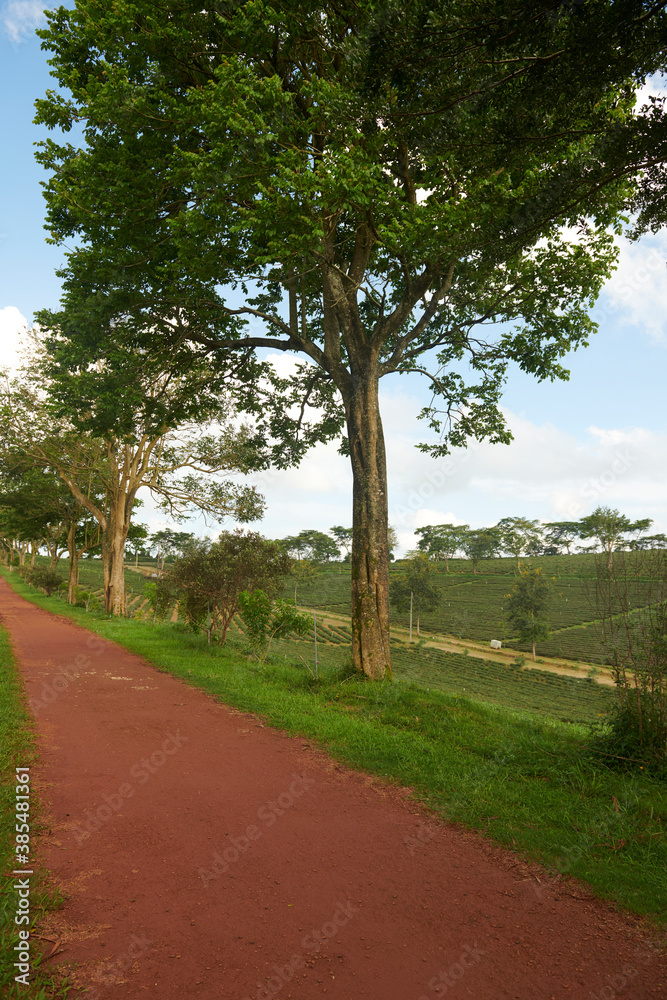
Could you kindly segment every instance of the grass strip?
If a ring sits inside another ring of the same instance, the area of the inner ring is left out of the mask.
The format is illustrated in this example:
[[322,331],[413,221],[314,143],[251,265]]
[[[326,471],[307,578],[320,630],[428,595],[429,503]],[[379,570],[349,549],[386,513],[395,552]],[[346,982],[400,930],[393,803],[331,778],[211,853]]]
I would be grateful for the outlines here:
[[241,709],[259,714],[276,727],[317,741],[335,759],[409,787],[441,817],[481,831],[499,843],[544,864],[550,869],[585,881],[601,896],[667,927],[667,786],[647,773],[610,771],[590,757],[586,727],[404,683],[373,683],[328,667],[317,682],[303,666],[275,660],[262,670],[237,649],[208,647],[204,639],[169,625],[97,616],[38,595],[12,574],[12,587],[41,607],[58,612],[152,662],[157,667]]
[[[16,880],[6,876],[17,868],[15,861],[16,813],[16,766],[33,768],[37,761],[33,724],[24,702],[18,671],[6,630],[0,625],[0,842],[2,889],[0,908],[0,993],[1,997],[37,1000],[67,996],[68,986],[59,981],[60,977],[40,967],[38,956],[44,948],[31,936],[29,986],[15,982],[19,970],[13,965],[18,958],[14,947],[19,943],[18,926],[15,922],[17,912],[18,896],[14,886]],[[46,874],[40,870],[38,860],[31,855],[34,863],[27,867],[36,873],[30,877],[30,932],[45,913],[62,905],[62,895],[48,887]],[[30,834],[32,846],[34,836],[39,830],[39,801],[35,791],[30,789]]]

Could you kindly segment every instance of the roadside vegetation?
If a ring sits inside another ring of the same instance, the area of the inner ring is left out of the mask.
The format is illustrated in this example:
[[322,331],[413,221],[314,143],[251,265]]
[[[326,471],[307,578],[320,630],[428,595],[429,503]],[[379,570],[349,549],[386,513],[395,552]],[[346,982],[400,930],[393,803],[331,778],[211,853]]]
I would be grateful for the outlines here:
[[[443,820],[455,821],[483,832],[521,856],[542,862],[557,878],[571,876],[589,884],[600,895],[667,927],[667,841],[663,833],[667,817],[667,784],[642,766],[629,770],[618,769],[602,754],[593,752],[589,727],[582,722],[563,722],[548,711],[548,698],[530,711],[515,708],[530,672],[506,670],[504,683],[509,694],[506,705],[493,704],[483,694],[429,689],[398,677],[394,683],[375,683],[363,678],[350,667],[344,630],[331,629],[342,641],[321,646],[335,655],[320,658],[317,680],[312,655],[294,656],[296,645],[276,641],[263,667],[245,651],[242,633],[230,634],[227,646],[208,645],[205,634],[188,631],[184,623],[123,618],[70,606],[29,587],[15,574],[5,574],[17,592],[43,607],[63,614],[151,661],[156,667],[205,690],[226,703],[260,715],[273,726],[317,741],[336,759],[408,787]],[[603,691],[595,684],[580,681],[578,691]],[[463,671],[470,657],[459,656],[451,664]],[[405,657],[420,656],[417,645]]]
[[[52,976],[47,967],[40,965],[39,954],[48,955],[52,948],[53,942],[42,941],[31,933],[30,983],[28,987],[15,982],[16,975],[14,946],[19,941],[15,922],[17,895],[11,888],[13,880],[3,877],[15,870],[15,784],[15,767],[32,767],[37,761],[32,719],[25,705],[13,655],[6,631],[0,625],[0,853],[3,888],[0,906],[0,994],[8,999],[13,997],[25,1000],[44,1000],[68,995],[68,987],[60,982],[61,976]],[[62,895],[49,887],[48,876],[37,864],[30,879],[31,930],[46,912],[58,908],[62,902]],[[35,791],[31,789],[30,810],[31,841],[40,829],[39,800]]]

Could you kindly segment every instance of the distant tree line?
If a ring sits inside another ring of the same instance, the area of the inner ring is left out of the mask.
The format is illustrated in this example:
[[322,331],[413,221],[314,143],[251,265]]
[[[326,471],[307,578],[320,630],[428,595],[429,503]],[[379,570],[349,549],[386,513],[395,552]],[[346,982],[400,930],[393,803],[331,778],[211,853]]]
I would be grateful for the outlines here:
[[590,541],[589,545],[576,545],[578,552],[601,550],[606,553],[607,563],[611,569],[614,552],[628,550],[667,549],[667,536],[663,534],[646,535],[653,522],[648,518],[633,521],[618,511],[607,507],[598,507],[594,512],[578,521],[560,521],[544,523],[522,517],[505,517],[494,526],[471,529],[468,525],[441,524],[429,525],[416,529],[415,533],[419,538],[416,550],[431,560],[444,561],[446,571],[449,571],[448,560],[461,553],[471,561],[476,574],[479,561],[504,554],[514,556],[519,564],[521,557],[529,557],[570,554],[577,540]]

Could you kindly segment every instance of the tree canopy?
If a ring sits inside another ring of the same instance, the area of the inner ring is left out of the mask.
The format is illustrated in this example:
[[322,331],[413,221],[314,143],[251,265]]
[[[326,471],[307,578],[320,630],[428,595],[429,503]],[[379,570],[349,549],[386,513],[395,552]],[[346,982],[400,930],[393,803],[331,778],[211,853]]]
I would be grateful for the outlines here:
[[38,105],[38,122],[66,130],[83,125],[85,146],[47,140],[38,155],[52,175],[45,188],[52,239],[79,243],[64,269],[64,309],[41,320],[59,329],[69,344],[67,364],[89,363],[120,330],[135,343],[195,341],[221,358],[262,348],[297,353],[303,360],[291,378],[274,379],[263,417],[277,463],[297,460],[309,444],[341,433],[353,470],[352,626],[354,663],[375,678],[389,668],[386,463],[378,397],[378,380],[394,372],[422,371],[433,388],[434,402],[422,412],[437,436],[423,445],[438,455],[473,436],[506,443],[511,437],[498,404],[510,363],[540,379],[568,377],[561,359],[596,329],[587,312],[616,260],[612,233],[627,206],[640,203],[648,226],[664,131],[661,106],[633,115],[634,90],[664,59],[665,4],[607,0],[585,3],[452,0],[446,4],[366,3],[352,7],[329,2],[212,3],[204,8],[187,0],[107,6],[79,0],[47,14],[49,25],[41,34],[62,93],[50,92]]
[[601,506],[579,522],[579,534],[582,539],[595,538],[607,554],[607,565],[610,572],[613,566],[613,556],[614,550],[618,545],[628,535],[637,535],[647,531],[653,522],[647,518],[633,521],[618,511],[610,508]]
[[515,630],[520,640],[532,643],[533,662],[536,658],[536,644],[538,640],[547,638],[549,634],[549,625],[547,614],[551,591],[550,581],[542,574],[539,568],[528,568],[520,572],[519,577],[510,595],[508,595],[507,612],[508,620]]
[[234,422],[234,412],[210,369],[193,353],[189,365],[176,364],[169,351],[157,356],[130,349],[122,354],[129,391],[118,398],[114,423],[102,430],[117,384],[118,372],[104,363],[72,373],[40,356],[0,387],[0,450],[6,465],[20,458],[27,467],[52,471],[70,492],[77,512],[85,511],[100,525],[106,610],[122,614],[125,605],[123,568],[126,542],[139,489],[148,488],[160,507],[177,520],[196,509],[219,520],[231,514],[241,521],[255,520],[264,511],[263,499],[252,486],[216,477],[216,473],[246,472],[263,464],[251,428]]

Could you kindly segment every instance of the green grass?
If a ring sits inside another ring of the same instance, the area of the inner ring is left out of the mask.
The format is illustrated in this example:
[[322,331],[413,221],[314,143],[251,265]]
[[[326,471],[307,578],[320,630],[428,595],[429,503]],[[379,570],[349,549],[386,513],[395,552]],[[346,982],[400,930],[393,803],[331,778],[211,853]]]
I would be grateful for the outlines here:
[[211,693],[226,703],[262,715],[272,726],[318,741],[335,759],[409,787],[441,817],[480,830],[523,856],[539,860],[552,870],[583,879],[601,896],[667,926],[667,841],[663,833],[667,818],[667,786],[649,774],[613,772],[590,756],[586,727],[403,682],[378,684],[345,675],[335,663],[322,665],[318,682],[303,665],[289,663],[279,649],[263,671],[236,648],[208,648],[203,638],[167,625],[90,615],[38,595],[14,576],[11,585],[38,605],[62,613],[154,663],[160,669]]
[[[469,561],[459,559],[449,560],[449,573],[443,563],[434,564],[435,584],[441,592],[441,602],[436,610],[421,615],[421,629],[428,633],[486,642],[493,638],[503,640],[514,648],[526,651],[531,647],[514,637],[506,621],[505,604],[518,571],[515,558],[495,558],[482,561],[474,575]],[[583,554],[540,557],[521,561],[540,568],[552,582],[552,593],[549,610],[550,638],[538,645],[542,655],[596,663],[604,663],[601,632],[595,620],[598,613],[593,609],[595,584],[595,555]],[[349,567],[333,564],[319,569],[314,577],[298,583],[297,591],[298,603],[306,607],[343,614],[350,614],[350,586]],[[391,610],[392,624],[407,627],[410,615]],[[403,575],[405,564],[400,561],[390,565],[390,583]],[[294,597],[294,582],[292,578],[286,583],[284,597]],[[634,597],[639,604],[641,596],[637,593]]]
[[[31,956],[30,987],[15,982],[14,945],[18,942],[17,927],[14,922],[17,906],[17,894],[12,888],[14,881],[3,876],[19,867],[15,862],[15,784],[15,766],[34,767],[37,761],[32,721],[23,701],[19,679],[10,644],[4,628],[0,627],[0,851],[2,859],[0,873],[3,878],[2,902],[0,908],[0,994],[4,997],[18,997],[39,1000],[49,997],[65,997],[69,988],[57,981],[58,977],[39,967],[37,957],[42,950],[41,942],[32,938],[30,948]],[[34,863],[28,867],[36,873],[30,877],[30,896],[31,930],[45,912],[58,908],[62,901],[60,894],[48,887],[46,874],[40,870],[39,858],[32,856]],[[30,811],[31,841],[39,827],[39,802],[34,790],[30,798]]]
[[[417,684],[427,689],[435,689],[496,705],[522,709],[568,722],[586,723],[595,721],[606,714],[615,700],[615,691],[585,678],[576,678],[536,669],[519,670],[510,664],[445,651],[413,643],[391,640],[392,669],[396,679]],[[323,667],[342,667],[351,657],[350,635],[339,628],[332,629],[318,622],[318,660]],[[314,670],[314,637],[312,629],[308,635],[274,643],[272,649],[275,655],[289,661],[305,662]],[[234,625],[230,631],[230,638],[241,638],[241,634]]]

